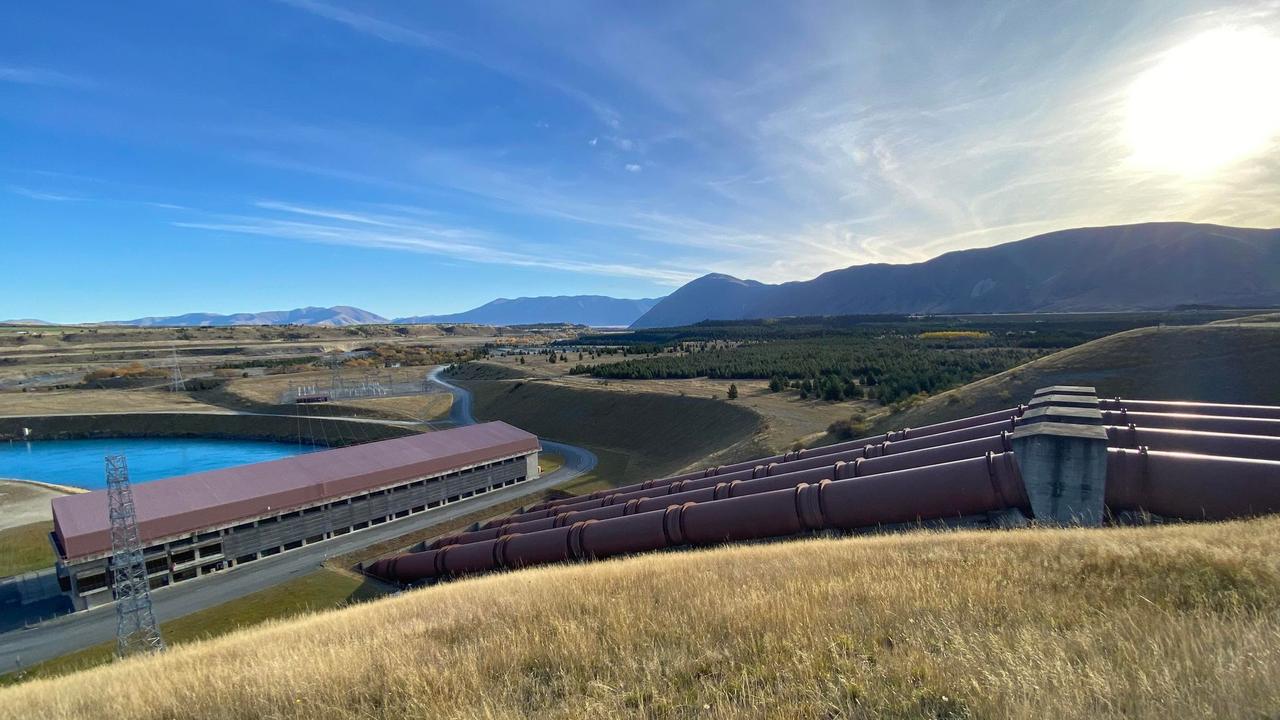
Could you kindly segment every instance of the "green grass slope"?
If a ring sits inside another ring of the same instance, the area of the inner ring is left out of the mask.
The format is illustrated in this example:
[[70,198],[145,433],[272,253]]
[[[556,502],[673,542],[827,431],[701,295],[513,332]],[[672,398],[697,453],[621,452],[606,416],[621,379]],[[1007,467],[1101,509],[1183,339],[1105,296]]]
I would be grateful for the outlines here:
[[48,535],[53,529],[52,522],[43,521],[4,529],[0,529],[0,578],[6,577],[53,566],[55,560]]
[[0,719],[121,717],[142,720],[205,718],[347,719],[390,718],[1064,718],[1265,718],[1280,709],[1280,517],[1248,522],[1133,528],[934,533],[809,540],[654,554],[597,563],[554,566],[488,576],[413,591],[353,607],[265,625],[110,666],[0,690]]
[[1113,335],[1074,347],[927,399],[907,409],[879,419],[873,428],[877,431],[891,428],[916,427],[990,411],[1027,401],[1035,389],[1055,384],[1097,386],[1099,396],[1280,405],[1280,325],[1259,323],[1217,325],[1142,328]]

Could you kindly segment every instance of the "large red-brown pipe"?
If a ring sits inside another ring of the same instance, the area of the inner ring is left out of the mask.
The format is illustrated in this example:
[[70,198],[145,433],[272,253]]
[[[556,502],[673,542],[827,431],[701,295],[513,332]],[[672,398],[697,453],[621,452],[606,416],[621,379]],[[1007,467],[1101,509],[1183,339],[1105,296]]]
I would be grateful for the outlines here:
[[[617,492],[592,499],[580,499],[537,510],[496,519],[475,531],[438,539],[432,543],[431,548],[452,544],[487,540],[512,532],[525,532],[532,528],[551,527],[546,521],[560,514],[592,510],[643,498],[665,496],[727,484],[748,483],[756,476],[788,478],[780,486],[793,485],[822,478],[843,479],[834,476],[832,468],[844,462],[850,463],[845,477],[875,474],[981,456],[988,452],[1005,452],[1011,449],[1007,431],[996,435],[943,445],[865,458],[863,452],[831,455],[718,476],[682,481],[629,492]],[[993,423],[998,427],[1007,427],[1007,422]],[[890,449],[882,447],[880,452]]]
[[[888,442],[895,443],[971,428],[983,425],[1002,424],[1023,414],[1027,406],[1020,405],[979,415],[915,428],[909,428],[820,447],[801,450],[647,481],[606,491],[597,491],[575,499],[594,499],[613,492],[630,492],[679,481],[711,477],[777,463],[785,463],[801,459],[861,450],[865,445],[877,445]],[[563,501],[549,501],[529,506],[526,511],[541,510]],[[962,438],[968,439],[994,434],[994,431]],[[961,437],[957,437],[946,442],[957,442]],[[929,445],[920,443],[916,449]]]
[[1280,461],[1280,437],[1141,427],[1131,425],[1127,427],[1110,426],[1106,428],[1112,446],[1134,449],[1145,447],[1154,450]]
[[[586,495],[542,502],[510,515],[514,517],[584,501],[598,499],[610,494],[636,492],[677,482],[715,479],[725,481],[821,466],[838,460],[851,461],[859,456],[868,458],[877,456],[911,451],[996,435],[1002,431],[1011,431],[1015,428],[1016,414],[993,421],[936,432],[923,432],[925,428],[914,430],[909,429],[870,438],[792,452],[787,454],[714,469],[708,472],[651,480],[610,490],[597,491]],[[487,529],[502,524],[508,518],[500,518],[483,523],[480,528]],[[986,419],[991,415],[1003,415],[1007,410],[964,420]],[[878,443],[864,442],[879,438]]]
[[577,521],[571,525],[409,554],[374,563],[368,571],[387,579],[404,582],[569,560],[597,558],[687,544],[703,544],[791,535],[805,530],[848,529],[951,517],[957,518],[1010,507],[1027,508],[1029,503],[1012,453],[992,454],[988,456],[837,482],[821,481],[756,494],[702,502],[686,502],[644,512],[609,518]]
[[[990,451],[1005,451],[1009,449],[1007,437],[1003,435],[868,459],[857,458],[855,464],[858,476],[907,468],[923,466],[980,456]],[[637,491],[613,493],[600,498],[559,505],[549,512],[571,512],[624,502],[630,500],[710,487],[724,481],[720,476],[698,480],[684,481]],[[830,477],[830,465],[786,474],[795,475],[818,472]],[[808,479],[797,477],[797,483]]]
[[1280,419],[1189,414],[1185,413],[1137,412],[1108,410],[1102,412],[1103,422],[1107,425],[1126,426],[1131,424],[1144,428],[1176,429],[1237,434],[1280,436]]
[[1099,399],[1099,408],[1105,410],[1116,410],[1127,409],[1132,412],[1152,412],[1262,418],[1280,420],[1280,406],[1230,404],[1151,400],[1115,399]]
[[1108,472],[1106,488],[1106,504],[1113,512],[1125,510],[1143,510],[1162,516],[1190,520],[1224,520],[1280,511],[1280,462],[1263,460],[1200,455],[1187,453],[1118,449],[1108,451]]
[[980,457],[989,452],[1003,453],[1012,450],[1008,432],[997,436],[905,453],[822,465],[818,467],[762,477],[730,480],[730,476],[674,483],[670,486],[587,501],[574,507],[558,507],[552,510],[513,516],[500,525],[436,539],[429,548],[495,539],[505,535],[533,532],[590,519],[605,519],[660,508],[674,503],[701,502],[760,493],[828,479],[842,480],[920,468],[963,459]]

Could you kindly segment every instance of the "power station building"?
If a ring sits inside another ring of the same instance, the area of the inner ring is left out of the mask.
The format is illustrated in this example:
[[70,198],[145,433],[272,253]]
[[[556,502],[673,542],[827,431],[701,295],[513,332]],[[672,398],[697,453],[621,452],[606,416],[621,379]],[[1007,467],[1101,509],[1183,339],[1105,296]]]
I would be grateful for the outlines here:
[[[501,422],[493,422],[306,454],[289,458],[136,484],[132,491],[150,587],[159,588],[457,502],[538,477],[538,437]],[[56,553],[59,582],[78,610],[111,602],[112,541],[106,490],[59,497],[52,501],[54,529],[50,537]]]

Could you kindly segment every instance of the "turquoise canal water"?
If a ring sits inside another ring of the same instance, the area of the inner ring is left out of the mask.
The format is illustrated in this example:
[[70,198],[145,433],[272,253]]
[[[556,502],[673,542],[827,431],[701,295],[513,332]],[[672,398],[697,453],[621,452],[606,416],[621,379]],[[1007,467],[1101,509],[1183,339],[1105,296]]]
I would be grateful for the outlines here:
[[270,442],[208,439],[159,438],[135,439],[64,440],[17,442],[0,441],[0,478],[18,478],[93,489],[105,488],[104,455],[122,453],[126,456],[131,480],[136,483],[192,473],[278,459],[316,450],[311,446]]

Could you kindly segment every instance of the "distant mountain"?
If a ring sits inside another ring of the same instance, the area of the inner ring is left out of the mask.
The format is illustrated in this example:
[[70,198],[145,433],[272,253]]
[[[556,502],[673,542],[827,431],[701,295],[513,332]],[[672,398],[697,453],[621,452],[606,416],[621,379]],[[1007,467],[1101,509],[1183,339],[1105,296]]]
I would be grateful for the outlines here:
[[16,319],[0,321],[0,325],[23,326],[54,326],[56,323],[35,319]]
[[108,322],[103,324],[126,325],[143,327],[160,326],[208,326],[283,325],[343,326],[365,324],[379,324],[388,322],[385,318],[359,308],[348,306],[335,306],[330,308],[308,307],[284,311],[271,311],[256,313],[240,313],[227,315],[208,313],[191,313],[177,316],[137,318],[133,320]]
[[470,323],[492,325],[514,325],[544,323],[565,323],[596,326],[628,326],[650,310],[661,299],[621,299],[603,296],[583,295],[584,296],[524,297],[512,299],[500,298],[468,311],[446,315],[433,315],[399,318],[394,323]]
[[687,283],[655,305],[631,326],[637,328],[680,326],[705,320],[880,313],[955,313],[1099,311],[1173,308],[1182,304],[1254,307],[1280,306],[1280,229],[1249,229],[1187,223],[1151,223],[1145,224],[1064,230],[988,248],[951,252],[922,263],[860,265],[826,273],[811,280],[771,285],[714,273]]

